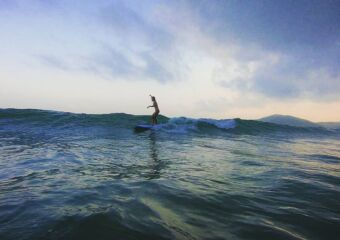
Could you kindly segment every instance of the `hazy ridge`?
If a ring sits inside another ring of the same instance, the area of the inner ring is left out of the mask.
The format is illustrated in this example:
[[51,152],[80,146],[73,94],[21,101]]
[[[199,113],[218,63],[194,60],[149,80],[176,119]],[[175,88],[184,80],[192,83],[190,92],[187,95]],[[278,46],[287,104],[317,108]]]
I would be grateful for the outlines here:
[[335,129],[340,128],[340,122],[314,122],[304,119],[288,115],[285,115],[275,114],[269,116],[258,119],[259,121],[284,125],[292,126],[297,127],[321,127],[331,129]]

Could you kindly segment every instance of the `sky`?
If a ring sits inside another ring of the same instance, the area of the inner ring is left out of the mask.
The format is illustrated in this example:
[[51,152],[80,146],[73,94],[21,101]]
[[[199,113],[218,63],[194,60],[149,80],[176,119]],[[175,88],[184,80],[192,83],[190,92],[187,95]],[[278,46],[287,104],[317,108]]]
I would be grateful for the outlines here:
[[179,116],[215,118],[235,118],[254,119],[273,114],[292,115],[314,121],[340,121],[340,1],[322,0],[261,0],[255,1],[217,0],[170,1],[152,0],[135,1],[99,0],[0,0],[0,108],[32,108],[74,112],[97,113],[123,112],[133,114],[152,114],[152,109],[145,108],[151,103],[149,94],[155,95],[162,114],[170,117]]

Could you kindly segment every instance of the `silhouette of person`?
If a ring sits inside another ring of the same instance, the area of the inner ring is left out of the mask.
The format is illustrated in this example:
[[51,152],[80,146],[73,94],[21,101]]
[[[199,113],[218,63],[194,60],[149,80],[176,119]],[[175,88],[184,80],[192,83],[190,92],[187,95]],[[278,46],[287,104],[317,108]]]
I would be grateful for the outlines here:
[[160,110],[159,112],[159,108],[155,97],[151,95],[150,94],[151,99],[153,103],[153,104],[147,107],[148,108],[153,107],[155,108],[155,112],[152,115],[152,125],[156,125],[158,123],[157,119],[157,115],[158,117]]

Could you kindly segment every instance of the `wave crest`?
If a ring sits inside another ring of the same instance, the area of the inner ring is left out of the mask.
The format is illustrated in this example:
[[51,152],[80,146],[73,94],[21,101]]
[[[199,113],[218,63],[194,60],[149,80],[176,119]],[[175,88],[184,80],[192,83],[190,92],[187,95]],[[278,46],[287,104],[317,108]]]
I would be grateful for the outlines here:
[[[150,123],[150,116],[142,115],[134,115],[122,113],[100,114],[93,114],[75,113],[28,109],[0,109],[0,123],[3,125],[17,125],[30,127],[33,126],[41,128],[73,128],[78,126],[85,127],[97,126],[132,130],[136,125],[141,124]],[[253,120],[233,119],[217,119],[201,118],[197,119],[184,117],[180,117],[170,118],[160,115],[158,119],[160,123],[152,129],[174,133],[186,133],[190,132],[209,133],[218,132],[222,133],[249,134],[275,133],[279,132],[284,133],[333,133],[323,128],[307,127],[295,127],[284,125]]]

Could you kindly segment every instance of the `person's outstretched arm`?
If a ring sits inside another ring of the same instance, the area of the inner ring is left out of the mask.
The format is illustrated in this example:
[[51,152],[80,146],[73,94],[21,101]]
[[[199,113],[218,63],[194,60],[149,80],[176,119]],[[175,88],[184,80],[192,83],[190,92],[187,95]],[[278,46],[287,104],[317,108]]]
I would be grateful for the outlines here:
[[[154,103],[153,105],[147,106],[147,108],[154,107],[155,107]],[[150,94],[149,95],[152,99],[153,96]]]

